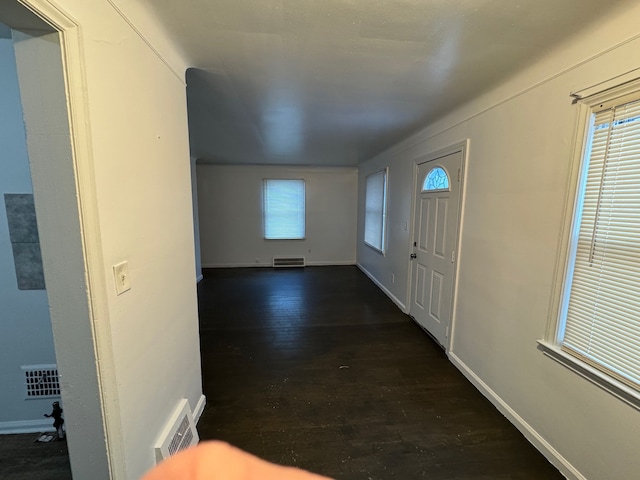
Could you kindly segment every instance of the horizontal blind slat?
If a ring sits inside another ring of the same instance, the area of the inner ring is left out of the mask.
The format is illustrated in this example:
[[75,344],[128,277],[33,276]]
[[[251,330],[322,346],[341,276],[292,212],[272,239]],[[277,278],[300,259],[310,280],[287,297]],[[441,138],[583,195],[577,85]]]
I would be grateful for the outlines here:
[[586,171],[575,255],[562,343],[616,376],[636,384],[640,384],[640,100],[593,114],[588,156],[585,160]]

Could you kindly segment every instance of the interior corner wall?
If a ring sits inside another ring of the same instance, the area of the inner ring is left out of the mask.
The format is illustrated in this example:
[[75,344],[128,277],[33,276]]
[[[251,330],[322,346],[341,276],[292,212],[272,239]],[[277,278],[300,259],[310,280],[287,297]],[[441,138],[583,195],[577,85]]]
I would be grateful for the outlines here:
[[[48,185],[40,174],[40,188],[52,197],[56,183],[80,205],[92,305],[95,347],[88,336],[76,347],[54,332],[59,362],[63,354],[68,361],[97,365],[100,369],[102,407],[106,419],[111,472],[93,464],[89,455],[82,459],[73,453],[71,431],[69,436],[71,460],[85,473],[79,477],[138,479],[155,464],[154,445],[180,399],[187,398],[192,411],[203,405],[198,327],[192,202],[184,72],[186,65],[172,47],[161,27],[151,17],[139,25],[126,16],[127,8],[136,2],[104,0],[58,0],[54,8],[45,0],[25,0],[31,7],[66,16],[79,27],[68,27],[64,45],[73,47],[65,61],[69,101],[63,95],[53,99],[72,109],[75,132],[74,167],[81,203],[67,177],[51,168]],[[131,289],[120,295],[116,295],[113,265],[127,260]],[[46,141],[69,142],[66,136],[36,131],[32,137],[34,148],[46,152]],[[25,80],[30,69],[37,71],[38,61],[25,61]],[[66,393],[76,396],[82,385],[69,385]],[[49,242],[49,260],[56,248],[67,248]],[[90,346],[92,355],[75,353]],[[109,424],[118,432],[110,436]],[[47,106],[47,98],[35,99]],[[42,45],[42,55],[47,53],[47,45]],[[43,98],[48,85],[43,80]],[[34,174],[34,191],[39,192]],[[75,238],[80,230],[69,232]],[[60,131],[68,127],[60,122]],[[95,350],[101,357],[97,363]]]
[[[303,256],[308,265],[355,265],[356,250],[357,186],[357,170],[353,168],[211,165],[201,164],[197,166],[200,229],[200,241],[203,267],[242,267],[271,266],[273,256]],[[262,188],[264,178],[291,179],[304,179],[306,198],[306,238],[302,240],[265,240],[263,235]]]
[[194,240],[195,258],[196,280],[199,281],[203,279],[202,272],[201,248],[200,246],[200,225],[198,207],[197,178],[197,170],[196,163],[197,159],[192,156],[190,160],[191,176],[191,182],[192,202],[194,229]]
[[0,236],[0,386],[0,433],[10,433],[51,429],[53,423],[42,415],[51,412],[51,402],[57,399],[25,399],[26,392],[24,374],[21,369],[22,365],[56,364],[47,294],[45,290],[19,290],[18,287],[3,195],[7,193],[33,193],[32,186],[13,45],[12,39],[0,39],[0,138]]
[[[557,314],[556,269],[562,259],[565,219],[571,212],[570,171],[574,156],[578,111],[568,94],[640,68],[638,52],[640,48],[640,6],[636,3],[623,12],[615,12],[579,37],[574,37],[500,86],[465,105],[401,144],[360,166],[360,185],[364,176],[388,164],[390,168],[389,221],[391,236],[409,215],[413,166],[417,158],[470,138],[465,184],[465,193],[457,285],[457,297],[450,358],[499,409],[569,478],[624,480],[637,477],[640,465],[637,449],[640,412],[547,357],[538,350],[536,341],[544,337],[549,317]],[[366,266],[383,286],[401,298],[407,298],[407,286],[395,290],[388,273],[406,273],[409,245],[405,233],[396,241],[391,238],[387,257],[375,256],[362,245],[363,208],[359,212],[358,262]],[[358,204],[363,205],[363,190]]]

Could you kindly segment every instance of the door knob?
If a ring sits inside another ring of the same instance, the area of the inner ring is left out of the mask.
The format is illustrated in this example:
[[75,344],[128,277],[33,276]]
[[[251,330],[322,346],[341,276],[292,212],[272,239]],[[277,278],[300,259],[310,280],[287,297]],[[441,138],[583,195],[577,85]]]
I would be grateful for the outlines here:
[[410,259],[414,259],[418,256],[414,253],[410,254]]

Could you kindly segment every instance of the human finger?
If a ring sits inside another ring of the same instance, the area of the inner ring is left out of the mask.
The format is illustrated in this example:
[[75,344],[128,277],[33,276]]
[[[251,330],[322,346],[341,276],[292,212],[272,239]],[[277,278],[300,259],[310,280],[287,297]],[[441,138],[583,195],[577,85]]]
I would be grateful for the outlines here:
[[163,462],[145,476],[142,480],[328,480],[330,479],[295,468],[276,465],[268,462],[223,442],[215,441],[205,442],[176,454]]

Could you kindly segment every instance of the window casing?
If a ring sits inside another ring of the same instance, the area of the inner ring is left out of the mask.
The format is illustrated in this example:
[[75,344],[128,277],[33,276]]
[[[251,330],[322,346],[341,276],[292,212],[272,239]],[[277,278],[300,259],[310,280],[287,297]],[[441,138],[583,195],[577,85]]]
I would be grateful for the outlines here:
[[263,214],[264,238],[268,240],[297,240],[305,238],[305,181],[300,179],[263,179]]
[[365,217],[364,240],[365,244],[383,254],[385,253],[386,243],[386,214],[387,192],[387,183],[388,169],[385,168],[366,177],[365,208]]
[[584,100],[581,108],[587,126],[576,190],[572,228],[560,298],[559,316],[546,341],[540,341],[545,353],[635,407],[640,409],[640,82],[617,91],[610,91]]

